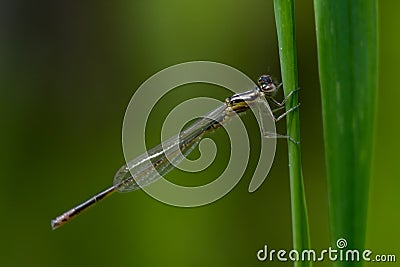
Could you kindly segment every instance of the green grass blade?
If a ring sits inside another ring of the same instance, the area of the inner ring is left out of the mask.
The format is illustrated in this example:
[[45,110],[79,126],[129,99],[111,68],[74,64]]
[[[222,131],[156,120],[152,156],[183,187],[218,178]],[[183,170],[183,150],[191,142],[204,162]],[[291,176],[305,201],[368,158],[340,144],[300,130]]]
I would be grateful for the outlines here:
[[[285,95],[287,95],[293,90],[298,88],[297,81],[297,66],[296,43],[295,35],[294,0],[274,0],[274,7],[278,36],[280,60],[281,66],[282,80],[284,87]],[[310,248],[309,233],[309,229],[305,196],[303,181],[301,160],[300,145],[288,140],[289,165],[291,196],[292,216],[293,248],[300,252],[301,250]],[[297,109],[287,115],[286,119],[287,123],[287,135],[291,136],[294,140],[300,140],[299,110]],[[298,94],[296,91],[285,104],[287,110],[298,104]],[[295,262],[295,266],[311,266],[310,262],[300,262]]]
[[[329,199],[332,245],[339,238],[346,238],[349,248],[363,249],[365,241],[366,222],[368,199],[368,189],[372,163],[377,84],[377,0],[359,0],[355,1],[341,0],[314,0],[317,36],[320,81],[321,85],[324,133]],[[343,263],[339,266],[349,266],[362,265],[359,263]]]

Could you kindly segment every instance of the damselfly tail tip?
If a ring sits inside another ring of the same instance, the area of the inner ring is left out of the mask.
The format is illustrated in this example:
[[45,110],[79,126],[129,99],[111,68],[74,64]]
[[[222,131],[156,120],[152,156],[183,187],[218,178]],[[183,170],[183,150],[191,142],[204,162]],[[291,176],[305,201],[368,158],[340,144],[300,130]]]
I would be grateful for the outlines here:
[[59,216],[54,219],[51,220],[51,226],[53,230],[54,230],[60,227],[69,221],[74,217],[73,215],[75,211],[76,210],[72,209],[68,211]]
[[56,219],[52,219],[51,221],[51,225],[52,229],[53,230],[57,229],[60,225]]
[[62,215],[56,218],[51,220],[51,224],[52,230],[54,230],[60,227],[69,221],[69,218],[65,216],[65,214]]

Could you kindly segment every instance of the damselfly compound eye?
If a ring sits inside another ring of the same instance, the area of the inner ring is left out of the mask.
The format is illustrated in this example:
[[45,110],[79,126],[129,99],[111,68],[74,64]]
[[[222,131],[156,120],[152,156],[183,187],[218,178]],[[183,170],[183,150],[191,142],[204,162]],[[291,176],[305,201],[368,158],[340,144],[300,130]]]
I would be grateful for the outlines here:
[[277,89],[276,86],[272,80],[270,75],[263,75],[259,78],[258,83],[259,87],[261,91],[262,92],[268,97],[274,96],[275,93]]

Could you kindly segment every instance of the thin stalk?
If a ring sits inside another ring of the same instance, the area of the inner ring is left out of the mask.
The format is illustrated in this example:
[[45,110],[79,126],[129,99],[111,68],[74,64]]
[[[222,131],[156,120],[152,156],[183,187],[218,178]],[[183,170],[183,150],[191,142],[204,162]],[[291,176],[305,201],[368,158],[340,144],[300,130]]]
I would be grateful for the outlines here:
[[[298,88],[297,77],[297,60],[295,30],[294,5],[294,0],[274,0],[274,9],[277,28],[282,79],[285,95]],[[295,142],[288,140],[289,165],[291,198],[292,220],[293,244],[293,248],[300,252],[305,249],[310,249],[309,228],[306,203],[302,172],[300,144],[296,144]],[[295,140],[300,141],[299,108],[288,114],[286,119],[287,123],[287,135]],[[295,92],[286,103],[286,110],[290,109],[298,104],[298,92]],[[299,261],[294,263],[296,267],[311,266],[311,262]]]

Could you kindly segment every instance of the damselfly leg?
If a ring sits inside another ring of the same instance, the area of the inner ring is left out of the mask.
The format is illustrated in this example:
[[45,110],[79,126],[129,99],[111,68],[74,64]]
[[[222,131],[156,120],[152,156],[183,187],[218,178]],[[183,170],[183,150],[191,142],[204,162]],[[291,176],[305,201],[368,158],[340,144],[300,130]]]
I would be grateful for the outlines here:
[[278,108],[271,111],[269,107],[268,103],[265,99],[259,98],[259,104],[258,108],[259,112],[259,115],[261,119],[261,123],[263,136],[267,138],[284,138],[288,139],[294,143],[299,145],[299,141],[294,140],[293,138],[287,135],[280,134],[266,130],[266,129],[263,123],[263,112],[267,112],[274,121],[275,122],[279,121],[290,113],[299,108],[300,103],[284,112],[278,116],[275,115],[276,111],[283,109],[286,102],[292,97],[294,93],[299,91],[300,88],[293,90],[280,102],[275,98],[278,90],[282,86],[281,82],[277,87],[272,81],[269,75],[262,75],[258,81],[259,88],[264,94],[265,98],[270,100],[274,105],[278,106]]

